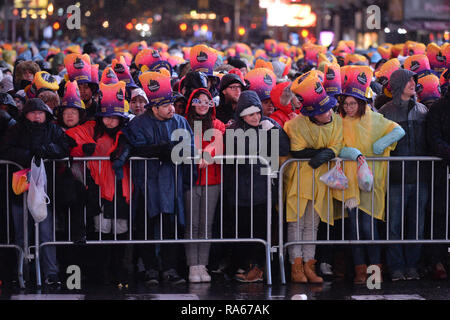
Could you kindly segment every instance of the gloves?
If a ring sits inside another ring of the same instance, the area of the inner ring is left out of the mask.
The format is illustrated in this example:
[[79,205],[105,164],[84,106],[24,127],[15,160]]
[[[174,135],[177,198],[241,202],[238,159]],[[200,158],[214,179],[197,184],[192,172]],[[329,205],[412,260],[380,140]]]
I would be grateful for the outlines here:
[[358,149],[350,147],[343,147],[340,152],[339,157],[348,160],[357,160],[359,156],[362,156],[362,154]]
[[33,148],[32,153],[35,158],[35,162],[38,163],[40,163],[41,159],[45,158],[45,147],[41,145],[42,146],[35,146],[37,147]]
[[305,149],[298,151],[291,151],[291,155],[295,158],[311,158],[318,154],[319,153],[325,149],[317,149],[309,148],[305,148]]
[[68,144],[70,148],[73,148],[77,146],[77,144],[76,140],[71,137],[67,135],[66,134],[66,139]]
[[117,179],[122,180],[124,176],[122,162],[120,160],[117,160],[113,161],[112,167],[115,172],[116,176]]
[[82,145],[82,149],[84,153],[86,156],[90,156],[94,153],[96,146],[96,144],[94,143],[87,143]]
[[400,140],[405,134],[405,132],[402,127],[398,126],[392,130],[392,131],[376,141],[373,145],[373,150],[374,154],[382,154],[387,147],[396,142]]
[[313,157],[311,159],[308,163],[313,169],[317,169],[319,167],[323,164],[336,157],[334,151],[328,148],[324,148],[326,149],[323,149],[317,154]]
[[160,145],[160,153],[159,157],[160,161],[165,162],[172,162],[171,156],[172,148],[173,150],[173,145],[169,142],[168,142]]

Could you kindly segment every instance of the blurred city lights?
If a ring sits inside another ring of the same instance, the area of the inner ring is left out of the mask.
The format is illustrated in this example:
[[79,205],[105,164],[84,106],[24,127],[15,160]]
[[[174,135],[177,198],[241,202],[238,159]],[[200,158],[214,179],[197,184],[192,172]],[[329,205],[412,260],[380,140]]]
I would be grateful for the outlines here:
[[104,21],[102,25],[104,27],[102,28],[106,28],[105,29],[109,27],[109,21],[105,20],[107,21]]
[[204,23],[201,27],[201,31],[203,32],[207,32],[208,30],[208,26],[205,24]]
[[132,23],[130,22],[126,24],[126,29],[130,31],[134,28]]
[[243,27],[239,27],[238,29],[238,33],[240,36],[244,36],[246,32],[245,28]]
[[184,32],[185,31],[187,30],[187,24],[186,23],[182,23],[179,25],[179,29]]

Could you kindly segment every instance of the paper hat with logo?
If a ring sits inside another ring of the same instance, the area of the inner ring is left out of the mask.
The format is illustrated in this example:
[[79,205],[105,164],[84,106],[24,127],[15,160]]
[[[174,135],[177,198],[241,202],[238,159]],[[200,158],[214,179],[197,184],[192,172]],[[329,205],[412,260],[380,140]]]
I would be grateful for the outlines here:
[[305,116],[315,116],[326,112],[332,108],[337,104],[337,100],[333,97],[328,95],[317,73],[309,72],[293,80],[291,90],[296,96],[302,105],[301,113]]
[[418,100],[422,103],[427,103],[439,99],[441,96],[441,92],[440,87],[439,78],[433,74],[429,74],[418,79],[418,83],[416,87],[416,91],[418,96]]
[[447,64],[447,58],[443,53],[441,49],[443,49],[434,43],[430,43],[427,47],[427,51],[426,53],[429,60],[431,69],[435,71],[436,72],[440,73],[446,68]]
[[449,85],[450,85],[450,69],[445,69],[440,76],[440,81],[441,88],[443,88]]
[[304,58],[307,63],[314,65],[318,65],[318,55],[319,53],[326,54],[327,50],[325,46],[310,44],[304,47],[305,56]]
[[38,96],[40,92],[47,90],[56,92],[59,88],[58,82],[55,77],[54,77],[49,73],[45,71],[40,71],[35,74],[32,84],[27,86],[24,90],[28,98],[34,98]]
[[102,74],[101,80],[100,82],[104,84],[114,84],[119,82],[119,80],[117,76],[112,67],[108,67],[106,68],[105,68]]
[[149,48],[146,42],[147,41],[141,41],[139,42],[134,42],[129,45],[128,49],[135,58],[136,56],[141,50]]
[[353,52],[351,47],[346,41],[340,40],[337,45],[335,49],[331,52],[336,56],[344,57],[348,54],[350,54]]
[[408,56],[420,54],[425,54],[426,48],[426,46],[422,43],[411,41],[407,41],[404,46],[403,49],[403,56]]
[[341,93],[341,79],[340,66],[336,63],[329,63],[324,65],[324,79],[323,84],[326,91],[328,95],[333,95],[333,96]]
[[139,77],[142,87],[148,98],[149,102],[148,107],[158,107],[169,103],[173,103],[174,98],[171,86],[171,77],[165,72],[155,72],[150,71],[142,73]]
[[171,74],[171,67],[168,62],[163,60],[158,50],[148,48],[142,50],[136,55],[135,59],[135,63],[143,72],[148,71],[157,71],[163,68],[167,69]]
[[443,55],[445,58],[446,64],[445,68],[449,69],[450,67],[450,43],[448,42],[446,43],[444,43],[441,47],[441,51]]
[[197,71],[202,72],[209,76],[213,76],[214,66],[217,59],[217,52],[211,48],[203,44],[199,44],[191,48],[190,55],[190,63],[192,71]]
[[322,62],[337,63],[337,60],[335,56],[330,52],[326,52],[325,54],[321,53],[318,54],[318,64],[319,66]]
[[70,45],[72,46],[68,46],[65,50],[65,54],[69,54],[73,53],[78,54],[82,54],[82,50],[80,46],[81,45]]
[[254,69],[261,68],[265,68],[270,70],[273,71],[273,67],[272,63],[261,58],[260,58],[255,61]]
[[172,68],[176,67],[178,65],[182,64],[186,62],[182,57],[175,55],[171,55],[168,59],[169,64],[173,67]]
[[286,55],[290,57],[291,59],[295,60],[300,59],[304,57],[304,54],[302,49],[295,46],[291,46],[287,52]]
[[351,65],[349,66],[345,66],[341,68],[342,90],[342,95],[351,96],[363,100],[368,100],[372,98],[372,92],[370,86],[373,74],[372,69],[368,66],[361,66]]
[[420,79],[420,77],[425,76],[430,73],[430,64],[427,56],[423,54],[419,54],[417,55],[412,55],[407,58],[404,62],[404,68],[411,71],[415,72],[418,76]]
[[276,80],[277,80],[276,76],[273,71],[266,68],[258,68],[250,71],[246,74],[245,78],[249,83],[249,90],[255,91],[258,95],[261,101],[265,100],[270,98],[270,93],[273,88],[276,84]]
[[390,85],[389,82],[390,77],[393,72],[401,68],[401,66],[400,61],[396,58],[394,58],[389,60],[385,63],[383,65],[375,74],[377,81],[378,82],[389,91],[391,91]]
[[111,66],[117,76],[118,80],[123,81],[126,83],[127,88],[136,88],[138,87],[135,83],[132,77],[128,66],[123,55],[118,59],[114,59],[112,60],[112,64]]
[[99,66],[98,64],[94,64],[92,65],[91,66],[91,83],[98,84],[99,82]]
[[64,91],[64,95],[62,99],[61,108],[72,108],[85,109],[85,105],[83,101],[81,99],[80,92],[76,81],[70,81],[66,83]]
[[81,54],[72,53],[67,55],[64,59],[64,63],[67,71],[68,76],[70,81],[77,81],[78,84],[91,82],[91,63],[89,55],[85,54],[81,55]]
[[96,114],[96,116],[103,117],[119,116],[120,117],[127,118],[125,107],[125,95],[126,85],[124,81],[120,81],[113,84],[108,84],[100,83],[100,112]]
[[276,57],[277,55],[277,47],[278,45],[276,40],[274,39],[265,39],[264,42],[264,47],[267,55],[271,57]]
[[255,52],[254,56],[255,60],[259,58],[266,59],[268,59],[269,58],[266,53],[264,49],[256,49]]
[[377,48],[378,53],[381,55],[382,59],[389,60],[391,57],[391,49],[393,45],[391,44],[383,44]]
[[167,52],[168,50],[168,45],[162,42],[154,42],[156,43],[152,43],[152,48],[157,50],[161,52]]
[[351,54],[347,54],[344,59],[344,64],[347,65],[351,65],[359,63],[363,63],[366,65],[368,65],[368,61],[366,57],[362,55],[358,54],[353,54],[353,53]]
[[127,66],[131,66],[131,65],[133,58],[132,54],[128,52],[120,52],[118,53],[117,53],[115,58],[118,60],[120,60],[120,57],[124,57],[125,63],[126,61]]
[[396,44],[391,47],[391,58],[397,58],[402,52],[403,54],[403,49],[405,45],[404,43],[398,43],[400,44]]
[[243,43],[236,43],[235,48],[235,50],[236,56],[240,57],[242,53],[243,54],[248,55],[248,56],[252,56],[252,51],[250,47],[247,44]]

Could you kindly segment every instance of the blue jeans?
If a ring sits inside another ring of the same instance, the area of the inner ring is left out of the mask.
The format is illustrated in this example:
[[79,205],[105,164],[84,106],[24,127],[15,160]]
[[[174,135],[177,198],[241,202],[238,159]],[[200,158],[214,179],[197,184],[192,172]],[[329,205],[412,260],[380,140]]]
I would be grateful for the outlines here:
[[[53,274],[58,275],[58,268],[56,254],[56,246],[44,246],[40,251],[40,262],[44,279]],[[23,247],[24,239],[23,209],[22,205],[13,204],[12,209],[15,233],[15,241],[18,246]],[[53,241],[53,209],[48,205],[47,210],[48,214],[46,219],[39,223],[39,239],[40,243]],[[28,215],[28,231],[31,231],[34,226],[34,221],[31,215]],[[35,243],[30,238],[28,243]]]
[[[372,240],[372,217],[360,209],[357,214],[357,208],[347,209],[348,211],[350,222],[350,234],[351,240],[358,240],[358,226],[359,228],[359,240]],[[381,264],[380,251],[380,245],[367,245],[367,249],[369,264]],[[365,260],[365,250],[364,245],[353,245],[352,248],[353,258],[355,266],[357,265],[366,264]],[[373,240],[379,240],[379,237],[377,227],[377,219],[373,218]]]
[[[416,184],[405,184],[404,191],[404,239],[419,239],[423,239],[424,233],[424,226],[425,210],[428,200],[428,184],[424,183],[419,183],[419,201],[416,209],[416,193],[417,189]],[[395,244],[387,246],[387,264],[391,274],[396,271],[404,272],[408,269],[417,269],[421,251],[422,244],[413,244],[407,245]],[[389,197],[389,240],[396,240],[401,239],[402,231],[402,185],[391,185]],[[416,226],[418,226],[418,230],[416,232]]]

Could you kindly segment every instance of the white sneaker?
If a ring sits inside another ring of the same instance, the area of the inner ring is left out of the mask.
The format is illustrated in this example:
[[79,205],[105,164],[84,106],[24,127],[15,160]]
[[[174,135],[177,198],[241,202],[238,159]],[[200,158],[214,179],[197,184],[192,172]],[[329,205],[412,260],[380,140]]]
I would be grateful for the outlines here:
[[199,269],[198,267],[200,266],[190,266],[189,269],[189,282],[193,283],[197,283],[201,282],[201,278]]
[[331,276],[333,275],[332,266],[330,264],[326,263],[321,263],[320,266],[320,271],[322,275]]
[[208,272],[205,266],[203,265],[198,265],[197,268],[198,271],[201,279],[201,282],[211,282],[211,277]]

